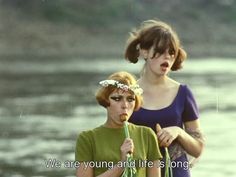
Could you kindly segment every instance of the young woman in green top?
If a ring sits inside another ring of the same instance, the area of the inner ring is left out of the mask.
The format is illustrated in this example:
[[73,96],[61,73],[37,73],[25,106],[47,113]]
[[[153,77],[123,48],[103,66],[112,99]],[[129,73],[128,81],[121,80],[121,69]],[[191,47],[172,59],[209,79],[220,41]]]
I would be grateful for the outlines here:
[[[84,131],[79,134],[76,144],[75,159],[78,165],[76,172],[76,177],[92,177],[96,176],[103,177],[118,177],[127,175],[129,177],[129,174],[125,174],[125,170],[129,168],[133,169],[134,175],[137,177],[160,177],[160,167],[159,160],[161,156],[155,134],[151,129],[143,126],[139,126],[126,122],[134,111],[138,110],[142,102],[142,90],[136,83],[135,77],[126,72],[118,72],[109,76],[108,79],[100,82],[101,87],[98,91],[96,95],[97,102],[107,110],[107,118],[104,124],[92,130]],[[127,157],[132,157],[130,163],[127,163]],[[127,132],[123,130],[128,127],[128,139],[127,136]]]

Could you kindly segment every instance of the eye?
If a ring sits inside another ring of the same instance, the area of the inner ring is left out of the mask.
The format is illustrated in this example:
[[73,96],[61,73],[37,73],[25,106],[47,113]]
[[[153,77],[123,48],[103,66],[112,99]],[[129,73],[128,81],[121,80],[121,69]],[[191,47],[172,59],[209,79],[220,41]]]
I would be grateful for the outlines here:
[[157,52],[157,54],[156,52],[152,58],[153,59],[158,59],[156,58],[160,57],[161,53]]
[[135,101],[135,97],[128,97],[127,100],[129,102],[131,102]]
[[111,100],[120,101],[121,99],[121,97],[119,96],[113,96],[109,98],[113,99]]
[[175,55],[175,50],[174,49],[170,49],[169,52],[170,55],[173,56]]
[[174,49],[170,49],[169,52],[170,55],[173,59],[175,56],[175,50]]

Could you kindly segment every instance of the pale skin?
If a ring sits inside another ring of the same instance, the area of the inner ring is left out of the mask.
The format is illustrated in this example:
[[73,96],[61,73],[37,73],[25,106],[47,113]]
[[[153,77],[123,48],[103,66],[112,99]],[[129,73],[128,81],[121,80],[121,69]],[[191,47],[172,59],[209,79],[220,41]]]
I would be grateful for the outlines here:
[[[155,57],[152,59],[153,53],[152,47],[150,50],[145,50],[141,49],[140,53],[143,58],[146,58],[146,62],[144,71],[141,77],[138,82],[141,87],[144,91],[143,97],[144,101],[142,107],[147,109],[154,110],[158,110],[166,107],[170,105],[173,101],[177,95],[180,84],[167,76],[175,60],[174,56],[168,49],[161,55],[157,53]],[[160,145],[167,147],[175,140],[179,142],[186,151],[186,152],[195,157],[199,157],[202,152],[204,144],[200,139],[196,139],[191,136],[178,126],[167,127],[162,129],[158,131],[157,135]],[[200,123],[198,119],[196,120],[183,123],[185,128],[193,130],[200,129]]]
[[[107,107],[107,120],[104,125],[105,126],[111,128],[121,128],[124,126],[124,122],[121,120],[121,116],[125,116],[128,120],[134,110],[135,104],[135,97],[132,93],[128,92],[124,92],[123,90],[119,89],[116,90],[110,94],[109,99],[110,106]],[[121,155],[120,160],[121,161],[125,161],[128,153],[133,153],[134,151],[134,147],[133,140],[129,138],[126,138],[120,148]],[[79,177],[94,177],[94,175],[93,168],[92,168],[88,166],[85,170],[85,166],[82,162],[78,169],[77,167],[76,176]],[[120,167],[115,166],[114,168],[108,170],[102,174],[96,177],[120,177],[125,169]],[[157,164],[152,166],[154,167],[147,168],[147,177],[160,177],[160,168],[156,168],[159,162],[159,160],[155,160],[157,161],[153,161],[153,164]]]

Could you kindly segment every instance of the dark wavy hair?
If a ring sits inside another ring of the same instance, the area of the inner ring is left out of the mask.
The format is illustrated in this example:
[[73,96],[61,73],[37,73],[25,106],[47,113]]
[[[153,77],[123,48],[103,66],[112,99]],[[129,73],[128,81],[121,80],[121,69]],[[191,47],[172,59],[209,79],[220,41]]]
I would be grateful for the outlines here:
[[140,54],[139,51],[141,49],[149,50],[153,47],[154,49],[154,53],[153,58],[157,53],[159,54],[163,54],[169,47],[169,51],[174,54],[175,58],[175,61],[171,69],[173,71],[175,71],[181,68],[182,68],[182,64],[185,59],[186,59],[187,55],[184,49],[181,47],[179,38],[176,32],[167,24],[161,21],[151,20],[146,20],[148,21],[144,21],[141,25],[140,28],[130,33],[130,36],[127,42],[127,46],[125,50],[125,59],[129,60],[132,63],[137,63]]

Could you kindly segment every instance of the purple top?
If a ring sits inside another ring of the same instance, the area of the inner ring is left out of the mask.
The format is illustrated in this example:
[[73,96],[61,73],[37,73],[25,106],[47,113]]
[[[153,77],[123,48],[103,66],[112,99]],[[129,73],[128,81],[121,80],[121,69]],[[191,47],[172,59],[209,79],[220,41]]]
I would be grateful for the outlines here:
[[[178,92],[175,98],[172,103],[168,106],[164,108],[157,110],[149,110],[144,108],[140,108],[139,110],[134,112],[130,118],[129,121],[137,125],[143,125],[152,128],[156,133],[155,127],[158,122],[162,128],[172,126],[178,126],[182,128],[183,128],[183,122],[191,121],[194,120],[198,119],[199,115],[199,113],[198,108],[192,93],[189,88],[185,85],[180,85],[179,88]],[[173,168],[174,177],[189,177],[189,171],[185,169],[181,168]],[[174,161],[179,160],[183,162],[187,160],[185,155],[178,158]],[[161,148],[162,153],[165,152]],[[162,173],[162,177],[164,175],[163,171]]]

